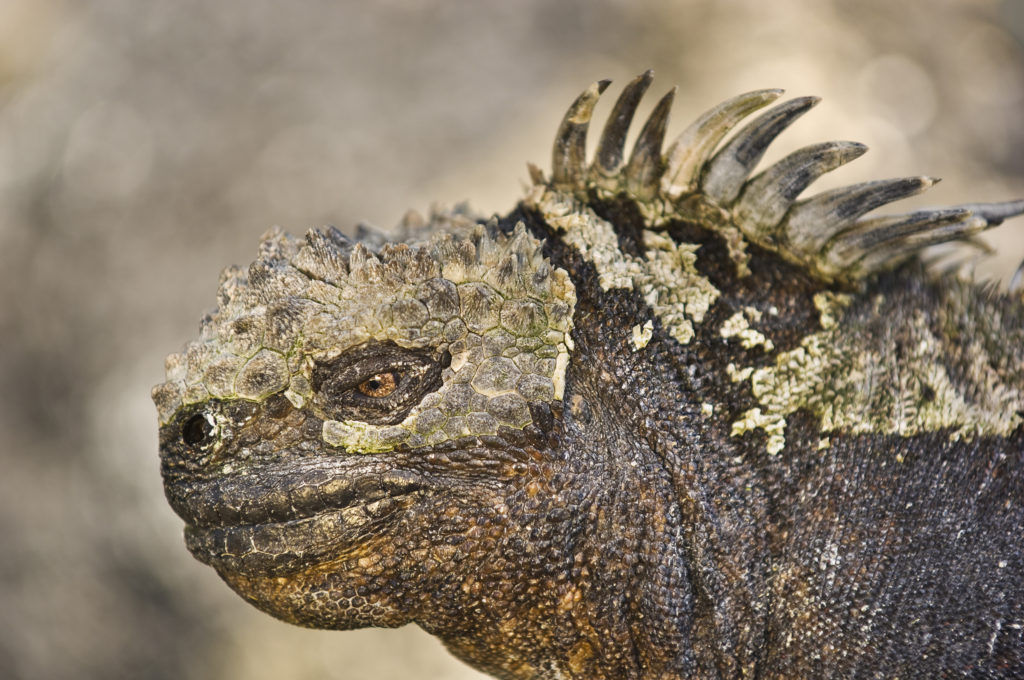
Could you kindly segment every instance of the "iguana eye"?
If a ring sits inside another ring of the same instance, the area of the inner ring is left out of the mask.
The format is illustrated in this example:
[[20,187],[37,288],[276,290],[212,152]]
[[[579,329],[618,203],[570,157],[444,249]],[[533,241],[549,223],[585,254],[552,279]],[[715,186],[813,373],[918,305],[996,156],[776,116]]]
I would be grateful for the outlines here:
[[392,394],[398,386],[399,380],[399,376],[394,372],[389,371],[377,374],[370,378],[360,383],[357,388],[361,393],[369,397],[378,398],[386,397]]
[[372,424],[395,424],[402,421],[424,396],[440,387],[445,358],[436,356],[428,350],[406,349],[389,342],[370,344],[350,350],[331,360],[321,363],[314,367],[311,380],[314,393],[313,403],[327,418],[335,420],[354,420]]

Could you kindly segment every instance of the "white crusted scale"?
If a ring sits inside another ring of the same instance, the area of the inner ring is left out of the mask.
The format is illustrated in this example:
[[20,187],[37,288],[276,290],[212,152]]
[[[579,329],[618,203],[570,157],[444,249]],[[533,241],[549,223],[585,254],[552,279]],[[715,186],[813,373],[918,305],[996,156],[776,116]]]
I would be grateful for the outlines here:
[[[486,226],[443,215],[432,223],[457,226],[456,233],[425,230],[410,244],[387,244],[375,253],[361,243],[352,242],[335,229],[310,231],[302,241],[275,229],[262,238],[259,258],[246,272],[231,267],[222,275],[218,309],[204,320],[200,339],[167,360],[168,381],[154,391],[162,422],[167,422],[179,407],[211,398],[259,400],[281,390],[298,408],[312,400],[312,368],[367,342],[389,342],[408,349],[427,348],[436,355],[452,355],[436,394],[413,409],[400,424],[374,425],[356,421],[338,422],[324,416],[324,441],[354,452],[386,451],[401,443],[416,445],[469,435],[493,434],[500,425],[521,428],[531,421],[527,403],[561,398],[570,344],[575,289],[564,271],[552,268],[540,252],[540,243],[520,225],[508,236]],[[478,397],[473,399],[454,387],[469,385]]]

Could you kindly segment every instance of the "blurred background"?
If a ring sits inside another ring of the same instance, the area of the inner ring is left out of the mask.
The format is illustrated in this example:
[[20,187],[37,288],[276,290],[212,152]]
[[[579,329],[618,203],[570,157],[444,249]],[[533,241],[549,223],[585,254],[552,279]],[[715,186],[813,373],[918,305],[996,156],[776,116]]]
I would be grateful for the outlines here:
[[[874,151],[820,186],[908,174],[932,174],[946,179],[916,205],[1003,200],[1024,197],[1024,1],[939,0],[897,4],[887,0],[592,0],[305,2],[284,4],[270,1],[0,0],[0,450],[0,677],[44,679],[478,678],[417,628],[339,633],[301,630],[273,620],[245,604],[184,550],[180,523],[164,502],[158,471],[156,421],[148,390],[163,378],[163,358],[194,336],[201,313],[212,306],[220,268],[252,260],[259,235],[275,223],[297,233],[317,225],[394,224],[407,209],[468,200],[479,213],[507,212],[521,194],[528,160],[547,168],[554,129],[574,95],[598,77],[616,80],[596,116],[603,121],[622,83],[650,66],[658,76],[642,116],[671,85],[680,85],[670,134],[725,97],[750,89],[784,86],[790,95],[821,94],[826,100],[782,137],[771,160],[803,144],[832,139],[862,140]],[[989,233],[997,254],[979,264],[978,274],[1007,280],[1024,254],[1024,219]]]

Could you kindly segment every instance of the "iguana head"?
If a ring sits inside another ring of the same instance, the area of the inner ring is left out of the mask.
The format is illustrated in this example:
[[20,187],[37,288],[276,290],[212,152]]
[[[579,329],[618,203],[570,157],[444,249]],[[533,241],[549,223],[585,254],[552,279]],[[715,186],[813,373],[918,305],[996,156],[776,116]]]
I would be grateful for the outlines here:
[[[495,227],[461,220],[447,232],[373,250],[333,230],[312,230],[301,240],[274,230],[262,240],[259,259],[245,271],[234,267],[224,272],[218,296],[219,307],[203,321],[200,338],[167,360],[168,380],[153,391],[161,418],[161,445],[167,496],[187,522],[188,546],[197,558],[212,565],[244,595],[285,618],[315,625],[344,627],[388,620],[387,605],[361,595],[362,607],[330,601],[322,608],[308,606],[311,592],[338,598],[339,584],[318,591],[313,573],[352,583],[354,575],[396,571],[387,554],[418,562],[403,569],[420,569],[452,559],[452,546],[401,545],[421,525],[443,536],[445,523],[460,525],[460,505],[476,502],[501,505],[489,482],[480,484],[482,497],[473,499],[473,478],[509,475],[529,459],[528,439],[543,440],[552,405],[562,398],[575,299],[573,283],[540,254],[540,243],[520,225],[505,235]],[[275,578],[273,589],[249,582]]]

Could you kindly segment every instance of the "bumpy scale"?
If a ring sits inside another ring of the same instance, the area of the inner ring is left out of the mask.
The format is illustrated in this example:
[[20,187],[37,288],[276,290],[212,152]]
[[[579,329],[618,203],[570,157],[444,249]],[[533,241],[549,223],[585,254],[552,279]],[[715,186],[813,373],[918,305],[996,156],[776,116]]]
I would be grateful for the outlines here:
[[927,176],[869,182],[800,198],[812,181],[865,153],[861,144],[834,141],[803,148],[753,175],[769,143],[818,102],[807,96],[773,106],[722,143],[741,121],[781,96],[777,89],[742,94],[705,113],[662,150],[674,89],[659,101],[626,159],[626,132],[652,77],[649,71],[625,86],[588,166],[585,147],[591,113],[607,81],[590,86],[570,107],[556,136],[550,180],[531,165],[533,186],[511,215],[482,222],[462,212],[439,212],[392,244],[371,233],[353,241],[332,227],[295,238],[275,230],[264,236],[256,263],[224,271],[216,310],[204,319],[199,339],[167,359],[167,381],[154,389],[166,496],[186,524],[187,547],[253,605],[297,625],[340,629],[418,623],[471,665],[500,678],[616,678],[1024,676],[1024,303],[1016,282],[1008,293],[924,268],[918,253],[931,244],[965,239],[1024,210],[1024,200],[873,217],[870,211],[933,185]]

